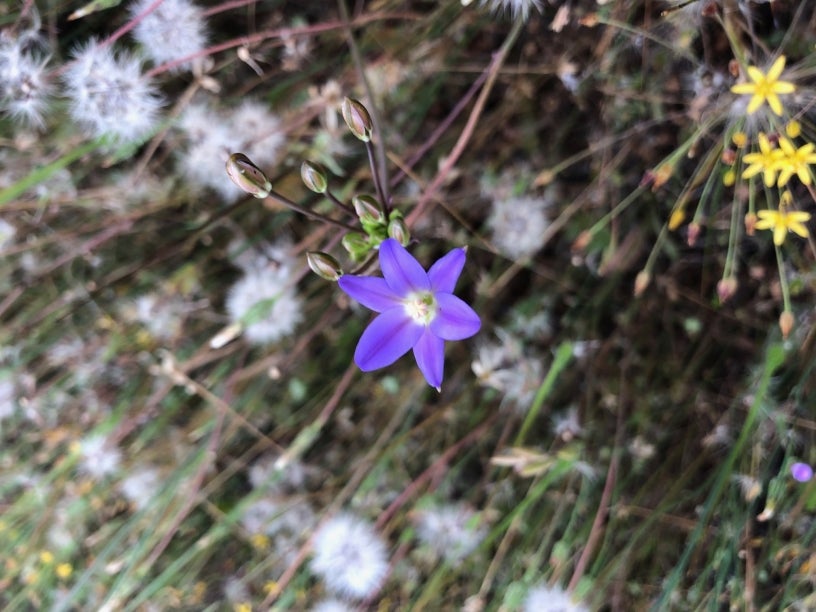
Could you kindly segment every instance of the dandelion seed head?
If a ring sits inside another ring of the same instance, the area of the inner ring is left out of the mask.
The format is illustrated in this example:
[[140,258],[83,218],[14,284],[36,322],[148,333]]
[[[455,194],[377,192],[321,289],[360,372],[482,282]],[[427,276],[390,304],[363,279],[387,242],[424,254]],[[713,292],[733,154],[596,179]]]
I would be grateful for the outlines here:
[[[189,0],[165,0],[141,20],[132,31],[134,37],[141,45],[146,55],[157,65],[175,60],[195,54],[203,50],[207,43],[206,24],[202,10]],[[130,5],[130,12],[133,17],[141,13],[152,4],[154,0],[138,0]],[[191,60],[174,67],[174,70],[190,69],[192,65]]]
[[11,417],[15,414],[17,408],[16,403],[16,395],[15,386],[10,377],[2,377],[0,380],[0,422]]
[[181,116],[177,126],[184,134],[187,140],[187,145],[180,154],[179,161],[182,170],[194,191],[207,187],[214,190],[227,201],[233,201],[243,193],[227,176],[225,170],[225,162],[233,151],[234,138],[228,126],[219,114],[204,104],[196,103],[188,107]]
[[130,474],[119,483],[119,488],[124,497],[138,510],[146,508],[161,489],[162,483],[159,471],[153,467],[140,467],[132,470]]
[[121,453],[119,449],[109,444],[105,436],[101,434],[92,434],[81,441],[79,445],[80,455],[79,466],[81,471],[96,479],[101,479],[114,473],[119,467],[121,460]]
[[34,55],[20,46],[19,41],[0,40],[0,109],[16,120],[27,126],[40,127],[44,126],[44,114],[47,108],[52,91],[52,86],[47,75],[47,67],[48,59]]
[[337,599],[326,599],[316,604],[315,606],[311,608],[311,612],[353,612],[353,609],[348,604]]
[[494,201],[487,221],[492,233],[492,242],[500,252],[509,257],[517,259],[531,256],[543,246],[545,232],[550,224],[546,211],[549,205],[547,200],[530,197],[512,197],[507,199],[499,199]]
[[16,234],[16,228],[10,223],[0,218],[0,251],[13,244]]
[[303,304],[293,285],[293,280],[282,276],[279,270],[272,269],[250,270],[230,289],[226,303],[227,310],[232,322],[240,322],[249,315],[250,321],[245,323],[244,334],[248,341],[254,344],[264,344],[274,342],[291,334],[302,319]]
[[539,585],[530,589],[524,601],[523,608],[524,612],[589,612],[586,607],[573,601],[569,594],[557,587],[549,587],[546,585]]
[[532,9],[540,12],[542,8],[540,0],[482,0],[481,5],[490,5],[490,9],[494,12],[499,13],[508,13],[513,19],[520,18],[527,21]]
[[141,61],[126,52],[115,55],[110,46],[101,46],[97,41],[92,41],[76,50],[73,60],[67,67],[63,75],[66,96],[70,99],[70,110],[72,117],[94,137],[107,136],[122,142],[134,142],[145,138],[155,127],[162,102],[153,85],[141,72]]
[[376,532],[365,522],[349,514],[340,514],[326,521],[314,536],[312,542],[314,555],[310,563],[312,572],[322,578],[330,591],[340,595],[363,599],[371,597],[379,591],[388,570],[387,550],[385,545]]
[[439,556],[455,567],[475,551],[483,540],[486,534],[485,528],[479,525],[477,514],[470,508],[462,504],[451,504],[420,510],[417,514],[416,524],[417,534],[421,542],[432,549]]
[[247,155],[256,164],[260,166],[270,166],[277,162],[282,148],[285,142],[285,134],[281,120],[263,103],[251,100],[247,100],[227,113],[225,120],[230,129],[234,151],[240,151]]
[[269,496],[255,500],[248,505],[240,520],[243,527],[250,535],[257,535],[276,536],[280,535],[299,536],[312,528],[315,522],[314,512],[307,502],[298,500],[292,501],[286,501]]

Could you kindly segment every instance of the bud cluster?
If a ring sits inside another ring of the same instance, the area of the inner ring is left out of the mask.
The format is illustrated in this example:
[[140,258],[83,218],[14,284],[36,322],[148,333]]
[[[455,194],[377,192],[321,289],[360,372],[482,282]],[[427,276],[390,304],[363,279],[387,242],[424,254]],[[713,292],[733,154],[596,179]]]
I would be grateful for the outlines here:
[[[365,144],[369,152],[374,182],[379,197],[367,194],[359,194],[352,197],[350,205],[341,201],[332,193],[328,171],[323,165],[311,160],[304,161],[301,166],[301,178],[304,184],[311,192],[324,196],[345,214],[353,219],[353,224],[348,224],[301,207],[273,191],[271,182],[262,170],[244,153],[231,153],[226,163],[226,172],[233,183],[246,193],[260,199],[270,197],[289,208],[313,218],[341,226],[347,230],[340,242],[353,262],[358,263],[367,260],[385,239],[393,238],[405,247],[411,241],[410,233],[402,213],[389,207],[388,198],[383,189],[383,182],[376,169],[371,153],[372,119],[366,107],[357,100],[346,98],[341,105],[342,114],[351,133]],[[343,275],[342,267],[335,257],[325,252],[313,251],[307,254],[307,262],[313,272],[325,280],[336,281]]]

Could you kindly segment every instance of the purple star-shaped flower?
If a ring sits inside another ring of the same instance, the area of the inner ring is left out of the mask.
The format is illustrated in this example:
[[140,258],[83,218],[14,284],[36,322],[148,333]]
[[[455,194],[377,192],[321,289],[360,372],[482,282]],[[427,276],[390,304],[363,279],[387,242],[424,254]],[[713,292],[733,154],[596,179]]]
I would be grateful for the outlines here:
[[396,240],[389,238],[382,242],[379,249],[380,266],[384,278],[363,276],[345,275],[338,280],[339,287],[352,298],[379,314],[364,331],[355,350],[354,361],[362,371],[370,371],[389,366],[412,348],[418,366],[428,383],[437,390],[441,388],[444,366],[444,341],[465,339],[477,333],[481,325],[480,318],[468,304],[452,294],[465,262],[465,249],[455,248],[436,262],[426,272],[415,258]]

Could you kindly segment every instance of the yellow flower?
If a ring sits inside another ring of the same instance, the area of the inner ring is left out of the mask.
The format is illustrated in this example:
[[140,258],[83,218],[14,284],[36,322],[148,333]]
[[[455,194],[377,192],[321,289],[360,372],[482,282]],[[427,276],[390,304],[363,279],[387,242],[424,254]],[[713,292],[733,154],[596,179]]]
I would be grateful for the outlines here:
[[766,100],[774,114],[782,116],[782,105],[778,96],[795,92],[795,87],[793,83],[778,80],[785,66],[786,58],[782,54],[772,65],[766,74],[755,66],[748,66],[746,70],[751,82],[738,83],[731,88],[732,92],[738,94],[752,95],[747,108],[747,114],[753,114]]
[[788,139],[784,137],[780,137],[779,142],[780,148],[783,154],[778,161],[778,168],[780,173],[778,179],[778,187],[784,187],[792,175],[796,174],[804,185],[811,185],[811,176],[809,165],[816,163],[816,148],[813,143],[807,143],[797,149],[793,143]]
[[808,237],[808,231],[804,224],[812,217],[809,213],[798,211],[794,211],[788,212],[783,205],[778,211],[772,210],[761,210],[757,213],[759,218],[754,227],[757,229],[762,229],[773,230],[773,236],[774,244],[778,246],[782,245],[789,230],[802,237]]
[[56,568],[56,575],[61,579],[66,579],[70,577],[73,571],[72,565],[69,563],[60,563]]
[[765,134],[760,132],[758,136],[759,152],[755,152],[749,153],[744,156],[744,161],[750,165],[742,173],[742,179],[748,179],[762,172],[765,185],[769,187],[773,186],[776,182],[776,176],[779,169],[779,163],[784,153],[779,149],[771,147],[769,140]]

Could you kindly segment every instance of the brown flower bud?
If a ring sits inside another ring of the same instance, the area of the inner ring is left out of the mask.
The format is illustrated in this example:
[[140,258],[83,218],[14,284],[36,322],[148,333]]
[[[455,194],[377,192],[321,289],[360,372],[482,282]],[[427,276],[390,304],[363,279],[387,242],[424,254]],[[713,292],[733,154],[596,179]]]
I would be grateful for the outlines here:
[[267,197],[271,191],[272,187],[271,183],[262,171],[245,155],[241,153],[234,153],[229,156],[225,166],[227,174],[234,184],[243,191],[257,198],[262,199]]
[[720,280],[717,285],[717,293],[720,303],[723,304],[730,300],[736,292],[738,285],[736,278],[732,277],[728,277]]
[[319,164],[307,160],[302,163],[301,168],[301,177],[306,187],[313,192],[321,194],[326,192],[328,186],[326,170]]
[[338,261],[332,256],[324,252],[310,251],[307,254],[307,262],[311,270],[316,274],[322,278],[333,282],[338,280],[343,273],[342,269]]
[[782,335],[783,339],[787,339],[794,326],[794,318],[792,312],[786,310],[781,313],[779,320],[779,325]]
[[634,285],[634,296],[639,297],[643,293],[650,283],[652,278],[650,273],[645,270],[641,270],[636,277]]
[[363,142],[370,142],[373,125],[371,117],[365,106],[360,102],[354,99],[346,97],[343,101],[341,108],[342,115],[352,134]]
[[353,197],[352,202],[353,207],[361,222],[381,223],[385,220],[380,203],[374,197],[365,195],[358,195]]

